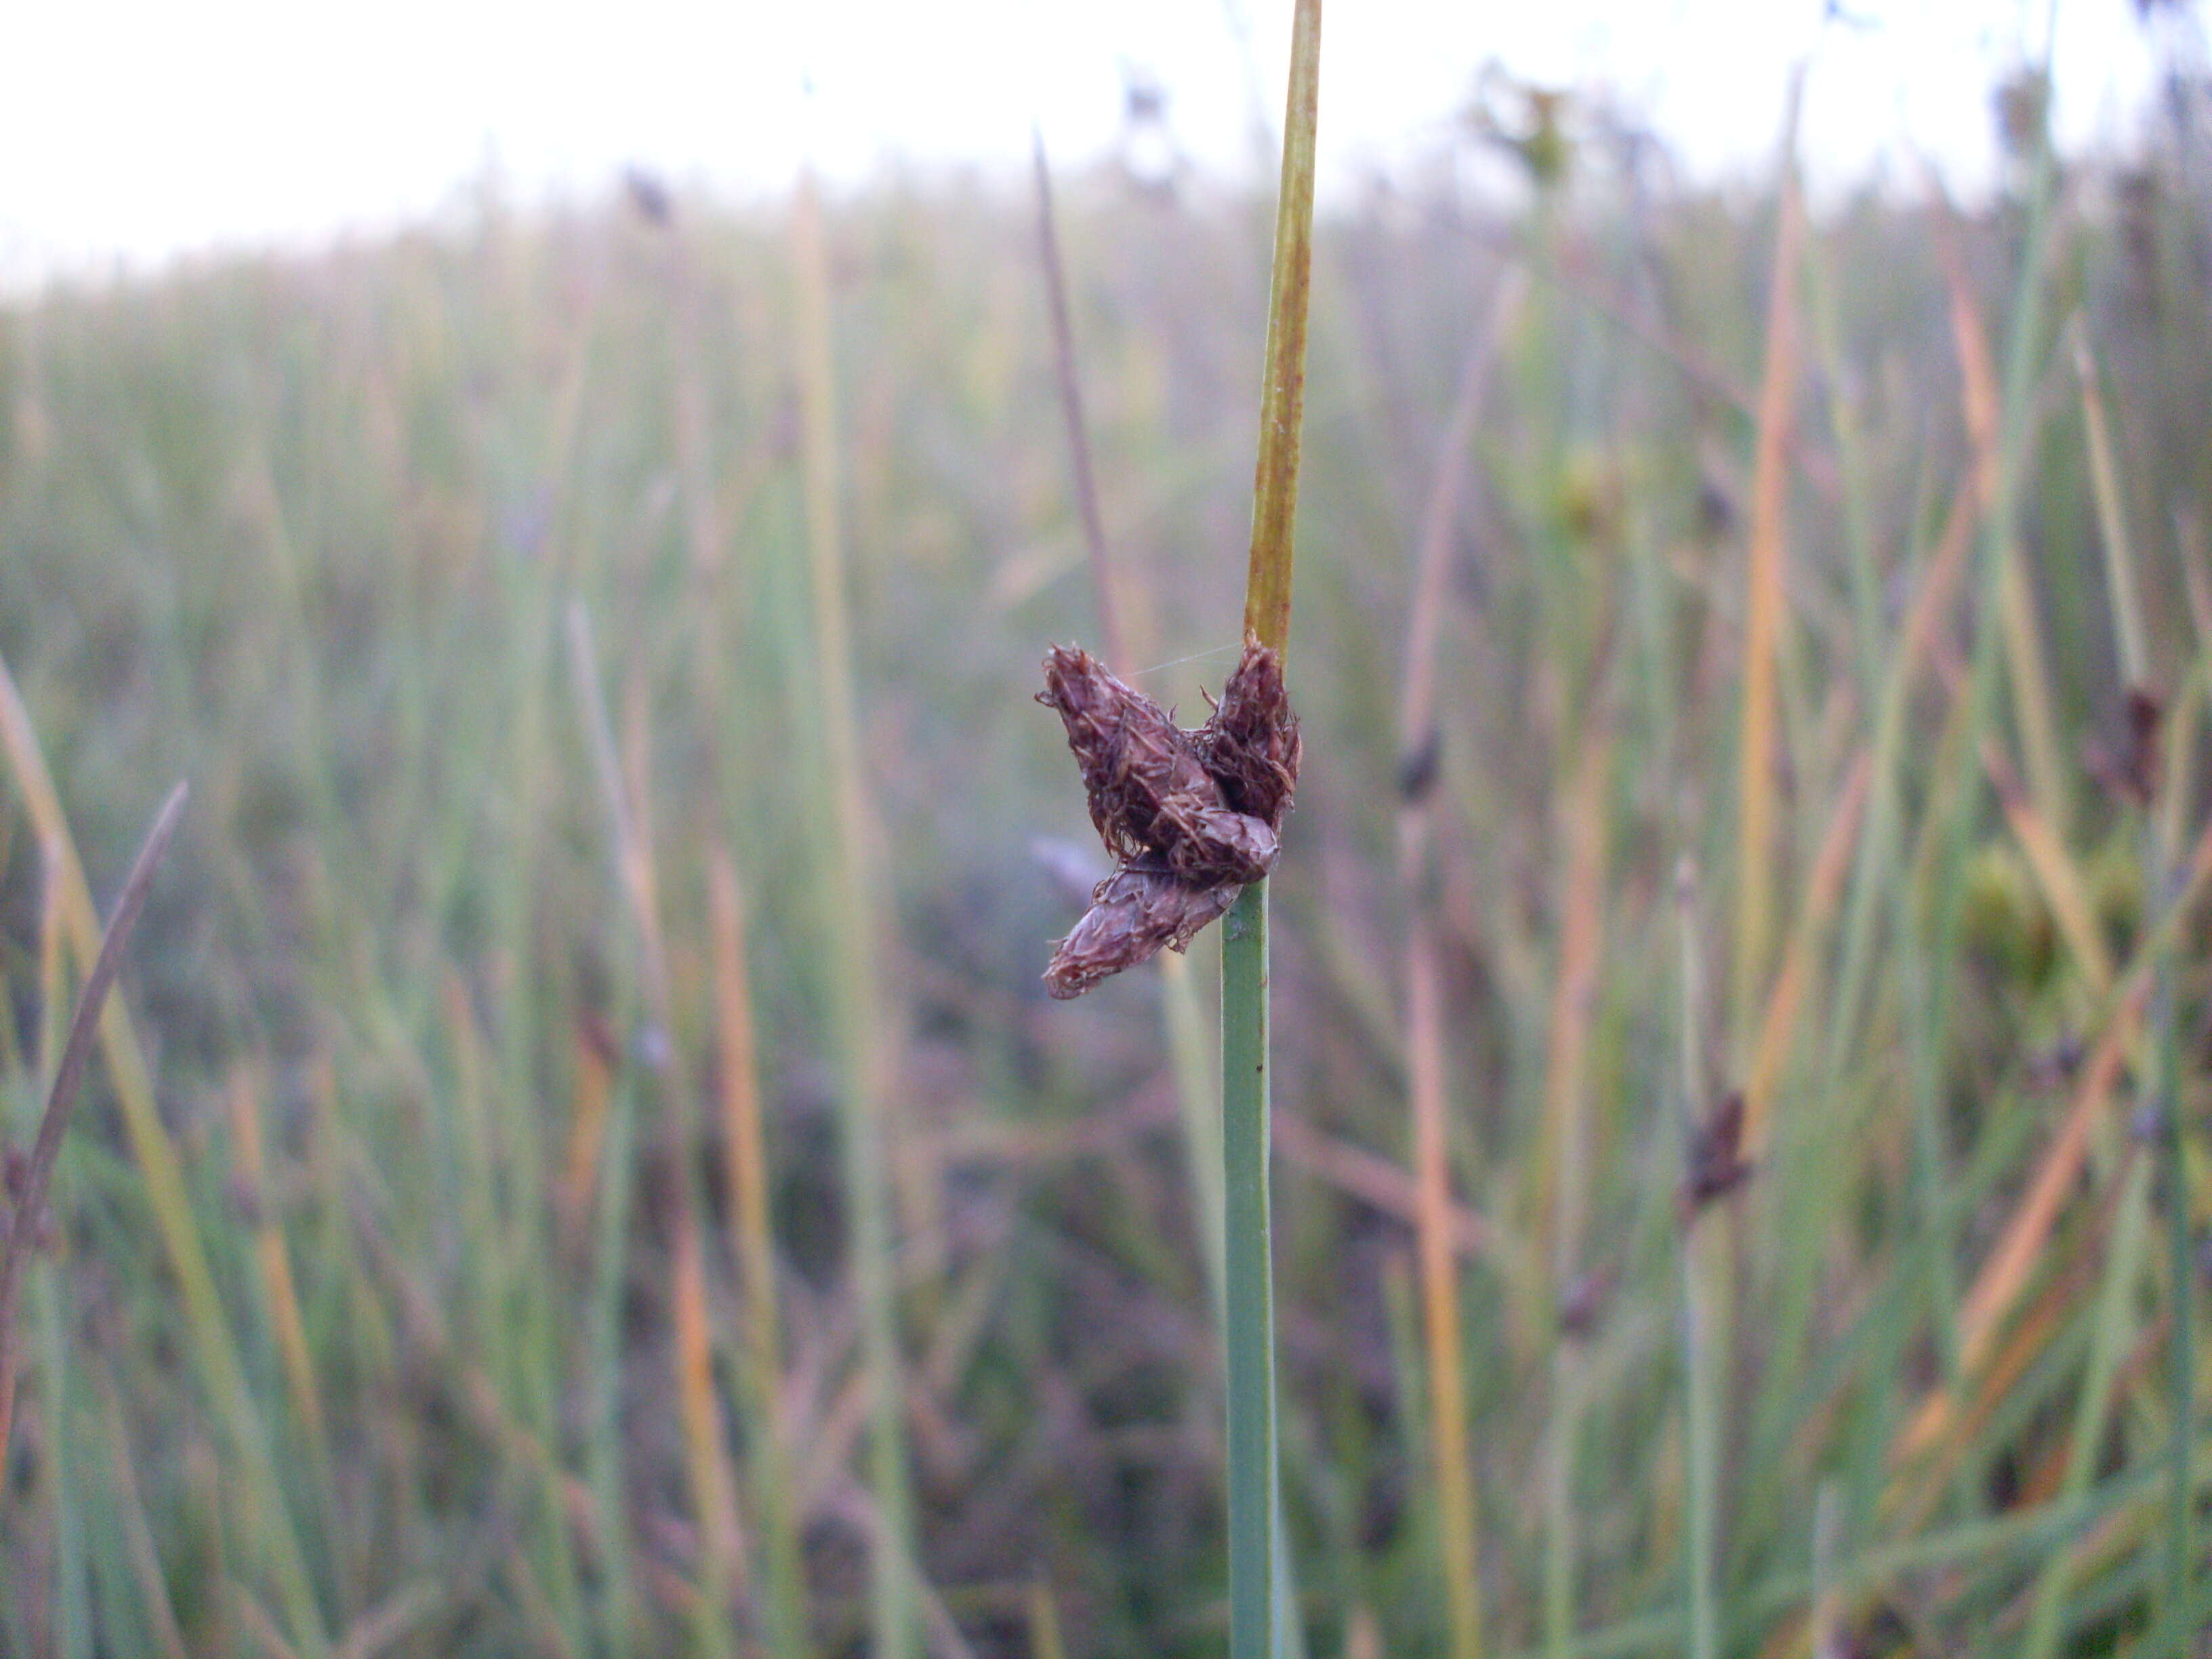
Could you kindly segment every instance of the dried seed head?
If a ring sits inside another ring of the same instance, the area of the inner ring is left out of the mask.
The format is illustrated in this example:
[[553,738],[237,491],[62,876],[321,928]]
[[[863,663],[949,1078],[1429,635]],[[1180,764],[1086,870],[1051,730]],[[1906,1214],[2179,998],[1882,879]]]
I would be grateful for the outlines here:
[[1109,853],[1121,860],[1141,857],[1158,848],[1161,823],[1221,803],[1188,733],[1177,727],[1156,702],[1125,684],[1082,649],[1053,648],[1044,660],[1045,689],[1037,700],[1059,712],[1085,785],[1091,816]]
[[1059,712],[1085,781],[1091,817],[1109,853],[1122,862],[1152,860],[1183,879],[1204,884],[1256,880],[1267,872],[1277,851],[1273,827],[1227,810],[1220,789],[1201,761],[1201,734],[1184,731],[1152,699],[1127,686],[1085,652],[1055,647],[1045,659],[1046,689],[1038,700]]
[[1045,689],[1037,700],[1059,713],[1084,779],[1091,820],[1120,868],[1092,893],[1092,907],[1056,951],[1045,977],[1052,995],[1066,999],[1167,947],[1177,950],[1231,907],[1239,886],[1266,876],[1279,854],[1279,829],[1294,788],[1300,753],[1297,721],[1288,708],[1278,654],[1249,640],[1208,725],[1195,732],[1179,728],[1156,702],[1131,688],[1081,649],[1054,647],[1044,660]]
[[2092,775],[2115,798],[2147,807],[2157,798],[2161,769],[2159,738],[2164,714],[2163,704],[2154,694],[2138,686],[2129,690],[2123,699],[2115,730],[2092,739],[2086,747],[2086,763]]
[[1242,659],[1226,683],[1212,716],[1198,738],[1206,766],[1229,807],[1258,818],[1279,830],[1295,789],[1302,752],[1297,719],[1289,708],[1279,653],[1248,635]]
[[1685,1219],[1691,1218],[1741,1185],[1753,1173],[1753,1164],[1741,1155],[1747,1104],[1741,1091],[1731,1091],[1714,1106],[1692,1137],[1680,1200]]
[[1044,977],[1049,994],[1061,1000],[1076,997],[1103,979],[1150,958],[1164,947],[1182,951],[1194,935],[1226,911],[1234,902],[1241,884],[1229,882],[1204,886],[1185,881],[1162,869],[1125,866],[1097,888],[1091,908],[1057,948]]

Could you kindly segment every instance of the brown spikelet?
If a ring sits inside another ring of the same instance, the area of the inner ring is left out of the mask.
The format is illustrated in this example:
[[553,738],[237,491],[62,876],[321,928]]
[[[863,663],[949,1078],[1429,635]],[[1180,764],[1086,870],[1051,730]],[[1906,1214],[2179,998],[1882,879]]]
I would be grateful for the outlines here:
[[1242,884],[1230,882],[1203,886],[1178,878],[1161,870],[1125,866],[1098,885],[1091,908],[1057,948],[1045,975],[1048,994],[1059,1000],[1073,999],[1103,979],[1150,958],[1164,947],[1182,951],[1194,936],[1230,908]]
[[1242,660],[1225,684],[1212,718],[1196,737],[1202,759],[1230,808],[1258,818],[1278,830],[1294,792],[1303,750],[1297,717],[1290,709],[1279,653],[1248,635]]
[[1231,906],[1238,887],[1267,875],[1279,853],[1279,830],[1294,789],[1300,751],[1296,717],[1289,711],[1278,654],[1249,639],[1207,726],[1194,732],[1178,727],[1156,702],[1128,686],[1080,648],[1055,647],[1045,657],[1043,703],[1059,713],[1084,779],[1091,818],[1119,868],[1093,892],[1091,908],[1058,949],[1045,977],[1051,994],[1066,999],[1167,947],[1178,949]]
[[1264,876],[1276,853],[1273,826],[1245,821],[1224,806],[1221,791],[1201,760],[1200,736],[1177,727],[1156,702],[1129,687],[1082,650],[1055,648],[1045,659],[1046,689],[1038,699],[1060,713],[1085,781],[1091,818],[1109,853],[1122,863],[1150,859],[1182,878],[1207,885],[1223,880],[1247,882]]

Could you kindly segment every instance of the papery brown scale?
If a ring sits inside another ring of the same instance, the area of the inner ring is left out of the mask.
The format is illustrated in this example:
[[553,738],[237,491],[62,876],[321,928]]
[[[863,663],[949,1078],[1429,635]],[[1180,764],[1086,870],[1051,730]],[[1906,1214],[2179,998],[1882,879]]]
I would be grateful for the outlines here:
[[1104,979],[1148,959],[1164,947],[1182,951],[1196,933],[1224,914],[1234,902],[1240,885],[1231,883],[1205,886],[1182,880],[1163,869],[1126,866],[1098,884],[1091,908],[1058,946],[1044,976],[1049,995],[1060,1000],[1075,998]]
[[1192,737],[1177,726],[1156,702],[1127,684],[1080,648],[1054,647],[1044,659],[1045,689],[1037,700],[1058,711],[1084,779],[1091,817],[1109,853],[1126,860],[1158,849],[1164,817],[1171,833],[1175,821],[1203,808],[1220,805],[1218,793],[1200,763]]
[[1058,947],[1045,976],[1050,995],[1066,1000],[1167,948],[1181,951],[1195,934],[1227,911],[1243,885],[1266,876],[1277,858],[1280,823],[1291,800],[1301,754],[1297,722],[1288,708],[1279,653],[1249,639],[1208,724],[1194,732],[1176,726],[1170,714],[1080,649],[1055,647],[1044,659],[1045,689],[1037,700],[1058,712],[1084,780],[1091,821],[1120,867],[1093,891],[1091,908]]
[[1131,688],[1081,649],[1054,648],[1044,660],[1046,688],[1037,699],[1059,712],[1085,781],[1089,812],[1107,848],[1119,861],[1153,860],[1183,879],[1202,884],[1258,880],[1272,866],[1277,848],[1272,827],[1227,810],[1219,787],[1201,762],[1200,735],[1178,727],[1156,702]]
[[1205,765],[1229,807],[1260,819],[1278,831],[1294,793],[1303,750],[1297,720],[1290,709],[1279,653],[1248,637],[1242,659],[1224,685],[1212,717],[1199,734],[1199,749]]

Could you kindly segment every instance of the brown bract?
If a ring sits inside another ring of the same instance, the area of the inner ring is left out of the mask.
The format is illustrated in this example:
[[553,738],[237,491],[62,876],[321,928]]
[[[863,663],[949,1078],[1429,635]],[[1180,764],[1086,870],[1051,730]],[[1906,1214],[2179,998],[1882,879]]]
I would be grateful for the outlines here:
[[1303,751],[1297,720],[1290,709],[1279,653],[1248,639],[1243,658],[1225,684],[1211,720],[1197,735],[1204,763],[1231,810],[1258,818],[1278,830],[1294,791]]
[[1124,866],[1097,886],[1091,908],[1057,948],[1045,976],[1049,994],[1057,999],[1073,999],[1103,979],[1149,958],[1164,945],[1181,951],[1194,936],[1227,910],[1242,886],[1235,882],[1203,886],[1175,877],[1161,870]]
[[1194,732],[1180,728],[1157,702],[1127,685],[1081,649],[1054,647],[1044,659],[1045,689],[1037,700],[1059,712],[1085,781],[1091,821],[1120,867],[1093,892],[1091,908],[1058,949],[1045,977],[1051,994],[1066,999],[1167,947],[1177,950],[1229,908],[1239,886],[1265,876],[1278,854],[1279,826],[1294,790],[1300,751],[1296,718],[1289,712],[1278,654],[1250,640],[1208,724]]

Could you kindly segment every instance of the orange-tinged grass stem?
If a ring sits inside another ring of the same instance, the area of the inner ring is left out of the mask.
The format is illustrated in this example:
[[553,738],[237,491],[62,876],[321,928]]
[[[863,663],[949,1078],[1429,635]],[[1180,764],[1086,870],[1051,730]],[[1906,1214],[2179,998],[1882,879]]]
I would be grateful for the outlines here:
[[770,1653],[787,1656],[802,1651],[805,1614],[799,1524],[792,1505],[787,1432],[781,1389],[783,1373],[768,1170],[745,937],[745,914],[733,860],[726,848],[717,848],[709,866],[709,921],[725,1179],[743,1307],[743,1376],[755,1425],[754,1486],[763,1554],[763,1599]]
[[295,1406],[319,1452],[326,1439],[325,1417],[300,1306],[289,1249],[269,1186],[262,1137],[258,1091],[250,1069],[242,1067],[234,1073],[228,1094],[239,1173],[257,1202],[256,1247],[270,1317],[277,1340],[279,1353]]
[[1804,211],[1795,163],[1799,85],[1793,82],[1784,149],[1780,213],[1771,283],[1752,496],[1746,584],[1743,696],[1739,752],[1739,808],[1733,1004],[1740,1030],[1747,1026],[1771,951],[1775,859],[1778,672],[1787,580],[1786,514],[1789,461],[1793,441],[1798,375],[1797,278],[1802,258]]
[[[2131,987],[2084,1067],[2070,1109],[2036,1170],[2037,1173],[1961,1304],[1958,1317],[1958,1350],[1962,1376],[1977,1373],[2004,1317],[2033,1273],[2054,1222],[2079,1176],[2087,1155],[2090,1131],[2111,1102],[2126,1049],[2133,1040],[2148,990],[2148,980],[2138,979]],[[1896,1456],[1901,1461],[1912,1462],[1954,1430],[1954,1402],[1948,1389],[1931,1393],[1899,1437]]]
[[612,1070],[601,1040],[591,1029],[580,1023],[574,1029],[571,1042],[574,1074],[568,1144],[555,1199],[567,1244],[580,1246],[598,1177],[598,1167],[604,1146],[613,1085]]
[[1872,753],[1863,749],[1853,763],[1807,883],[1806,895],[1766,1006],[1745,1084],[1744,1155],[1755,1162],[1765,1149],[1775,1095],[1813,975],[1821,935],[1835,909],[1856,842],[1872,782]]
[[1603,939],[1603,904],[1607,863],[1606,792],[1612,765],[1611,732],[1601,729],[1584,736],[1560,825],[1564,859],[1560,937],[1547,1036],[1545,1118],[1547,1149],[1541,1164],[1552,1174],[1553,1269],[1557,1288],[1563,1296],[1577,1268],[1587,1206],[1588,1131],[1584,1079],[1586,1050]]
[[713,1377],[711,1324],[699,1222],[694,1206],[679,1205],[675,1243],[672,1292],[676,1380],[693,1509],[700,1528],[706,1607],[702,1617],[727,1645],[722,1619],[726,1592],[744,1593],[747,1577],[735,1487]]
[[1310,291],[1319,72],[1320,0],[1297,0],[1268,315],[1244,623],[1246,631],[1281,653],[1287,649],[1291,614],[1294,540]]

